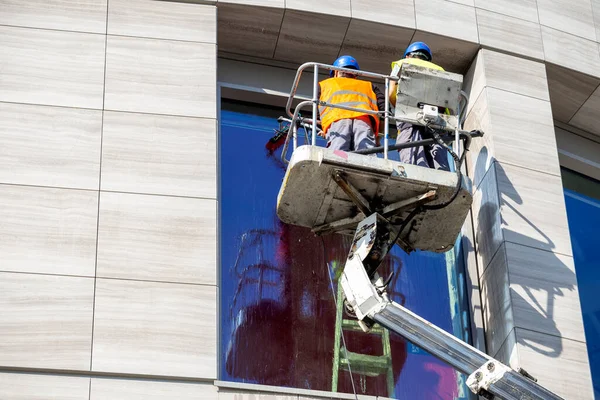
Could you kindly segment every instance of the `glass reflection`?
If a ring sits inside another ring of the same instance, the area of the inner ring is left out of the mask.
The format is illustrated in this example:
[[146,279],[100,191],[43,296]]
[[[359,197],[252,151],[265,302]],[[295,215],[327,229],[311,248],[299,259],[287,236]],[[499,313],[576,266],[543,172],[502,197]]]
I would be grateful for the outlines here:
[[598,248],[598,236],[597,231],[600,224],[600,182],[583,176],[569,170],[563,169],[562,173],[566,206],[576,272],[588,352],[594,386],[594,393],[596,398],[600,399],[600,295],[600,270],[596,252]]
[[[347,256],[350,238],[337,235],[316,238],[308,229],[282,224],[275,215],[276,198],[286,169],[279,159],[280,153],[270,154],[265,146],[277,125],[276,118],[282,112],[224,101],[221,113],[220,147],[221,313],[222,368],[219,378],[224,380],[310,389],[395,397],[413,399],[452,399],[468,397],[463,384],[464,379],[450,367],[394,334],[389,337],[390,370],[377,375],[372,370],[361,373],[359,365],[353,366],[352,380],[348,371],[340,370],[337,386],[333,378],[336,324],[336,278]],[[382,274],[396,271],[389,290],[391,298],[444,329],[467,340],[468,322],[464,297],[464,277],[456,266],[460,253],[437,254],[420,252],[408,255],[396,248],[388,255]],[[348,351],[363,355],[382,356],[388,344],[382,335],[343,330]]]

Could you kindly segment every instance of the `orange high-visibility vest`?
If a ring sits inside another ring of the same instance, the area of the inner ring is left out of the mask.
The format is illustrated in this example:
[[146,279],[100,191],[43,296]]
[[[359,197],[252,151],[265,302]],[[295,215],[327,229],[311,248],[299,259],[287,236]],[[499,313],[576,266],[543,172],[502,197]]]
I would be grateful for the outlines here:
[[[376,96],[373,90],[371,82],[351,78],[341,77],[331,78],[319,82],[321,90],[320,100],[328,103],[347,106],[367,110],[378,111],[377,100]],[[350,119],[365,116],[369,116],[369,114],[358,111],[352,111],[329,107],[319,106],[322,128],[325,134],[333,122],[343,119]],[[371,116],[376,125],[373,128],[375,136],[379,130],[379,116]]]

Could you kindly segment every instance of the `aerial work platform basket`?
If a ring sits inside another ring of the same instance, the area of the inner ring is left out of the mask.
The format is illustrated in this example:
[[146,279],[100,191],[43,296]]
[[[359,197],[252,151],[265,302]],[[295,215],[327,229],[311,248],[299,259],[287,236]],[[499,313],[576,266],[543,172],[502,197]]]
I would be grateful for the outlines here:
[[[448,202],[454,193],[458,178],[455,173],[431,169],[380,158],[332,150],[320,147],[307,145],[298,147],[291,158],[278,198],[277,213],[282,222],[311,228],[317,235],[334,232],[353,235],[357,224],[372,213],[377,212],[388,219],[394,225],[401,226],[411,212],[422,204],[436,205]],[[452,247],[469,211],[472,200],[468,179],[463,179],[461,188],[454,201],[440,209],[421,209],[398,234],[398,244],[407,251],[417,249],[443,253]]]
[[[471,134],[460,130],[461,106],[466,105],[466,95],[461,96],[462,75],[433,70],[408,64],[403,67],[399,78],[362,71],[351,70],[314,63],[307,63],[300,67],[287,104],[287,112],[291,119],[281,118],[280,122],[289,123],[288,135],[282,154],[283,161],[289,164],[278,198],[277,214],[283,222],[310,228],[317,234],[339,233],[353,235],[358,223],[376,211],[390,222],[397,237],[396,243],[406,251],[421,250],[437,252],[445,252],[452,248],[471,206],[470,181],[459,173],[436,170],[390,160],[387,151],[401,148],[435,143],[434,139],[413,143],[389,146],[389,122],[392,120],[422,125],[445,134],[443,141],[455,141],[456,168],[460,168],[461,158],[457,155],[459,139],[464,139],[467,148],[471,138]],[[336,151],[316,146],[316,137],[318,133],[317,105],[353,109],[349,107],[325,103],[317,98],[319,68],[346,71],[374,80],[383,81],[385,86],[385,110],[381,112],[359,109],[384,120],[383,147],[365,152],[352,152]],[[302,71],[314,66],[313,99],[299,103],[292,114],[291,106]],[[391,81],[399,81],[395,117],[391,113],[387,92]],[[300,109],[312,105],[312,119],[300,117]],[[304,145],[299,146],[299,130],[304,129]],[[290,160],[286,159],[290,142],[294,151]],[[451,112],[437,114],[438,105]],[[383,158],[363,153],[383,152]]]

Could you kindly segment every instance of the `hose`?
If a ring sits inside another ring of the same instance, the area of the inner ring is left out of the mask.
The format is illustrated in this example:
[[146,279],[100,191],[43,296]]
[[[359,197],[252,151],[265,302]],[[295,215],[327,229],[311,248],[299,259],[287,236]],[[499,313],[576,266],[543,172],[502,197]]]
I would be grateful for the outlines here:
[[457,183],[450,199],[445,202],[433,205],[423,205],[423,209],[428,210],[438,210],[447,206],[453,202],[459,194],[463,181],[463,177],[461,171],[461,167],[471,142],[471,136],[465,133],[464,151],[460,158],[458,156],[440,137],[440,135],[433,129],[427,125],[424,127],[431,133],[434,140],[441,146],[447,150],[455,161],[455,168],[457,176]]

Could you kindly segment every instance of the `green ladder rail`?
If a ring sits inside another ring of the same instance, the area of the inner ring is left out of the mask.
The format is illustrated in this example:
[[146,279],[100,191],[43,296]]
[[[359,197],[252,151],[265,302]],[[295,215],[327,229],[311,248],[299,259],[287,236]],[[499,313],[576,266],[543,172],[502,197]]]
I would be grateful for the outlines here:
[[366,335],[355,320],[343,319],[344,298],[342,286],[338,283],[336,319],[334,343],[334,352],[332,378],[332,392],[338,392],[339,374],[340,369],[348,372],[351,368],[352,374],[356,374],[369,377],[376,377],[385,374],[387,384],[388,396],[393,396],[394,390],[394,382],[390,340],[389,331],[379,325],[375,325],[368,334],[380,336],[382,340],[383,354],[378,356],[363,354],[352,352],[344,348],[342,341],[342,336],[344,331],[360,332]]

